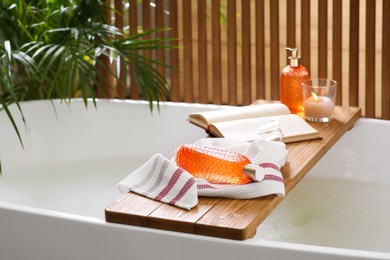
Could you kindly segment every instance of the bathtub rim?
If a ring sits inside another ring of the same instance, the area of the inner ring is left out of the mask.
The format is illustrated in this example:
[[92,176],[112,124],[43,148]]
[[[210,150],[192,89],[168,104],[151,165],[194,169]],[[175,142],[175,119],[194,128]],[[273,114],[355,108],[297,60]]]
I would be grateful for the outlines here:
[[59,219],[65,221],[83,223],[91,225],[97,225],[104,226],[108,228],[121,229],[129,232],[134,231],[141,232],[145,232],[149,235],[166,236],[164,237],[174,236],[188,240],[203,240],[203,242],[216,243],[226,243],[229,245],[242,245],[245,247],[256,247],[260,249],[277,250],[282,250],[292,252],[318,254],[322,255],[344,257],[354,259],[366,258],[369,259],[390,259],[390,253],[341,248],[285,242],[258,240],[249,239],[242,241],[213,237],[164,230],[128,225],[112,223],[96,218],[61,212],[51,210],[4,202],[0,201],[0,211],[5,210],[17,214],[25,214]]

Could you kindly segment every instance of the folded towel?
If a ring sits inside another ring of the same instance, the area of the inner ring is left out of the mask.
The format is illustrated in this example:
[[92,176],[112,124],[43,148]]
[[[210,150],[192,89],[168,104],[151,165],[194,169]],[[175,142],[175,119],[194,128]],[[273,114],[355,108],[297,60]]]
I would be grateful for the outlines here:
[[273,194],[284,197],[285,193],[283,178],[280,168],[284,165],[287,153],[284,143],[271,141],[260,139],[250,143],[231,139],[221,138],[204,138],[195,142],[194,145],[201,146],[207,146],[243,154],[249,158],[252,163],[261,166],[264,170],[265,176],[262,182],[253,182],[243,185],[235,185],[217,184],[211,183],[204,179],[195,178],[189,173],[176,165],[175,161],[166,158],[160,154],[156,154],[143,165],[118,184],[118,188],[123,192],[127,192],[132,191],[158,201],[171,204],[186,209],[190,209],[197,205],[198,201],[198,196],[219,197],[242,199],[249,199]]
[[198,199],[197,189],[195,183],[195,178],[189,173],[176,165],[173,161],[166,158],[160,154],[155,154],[143,165],[128,176],[118,184],[119,191],[126,193],[130,191],[143,195],[152,199],[177,206],[186,209],[190,209],[197,205]]

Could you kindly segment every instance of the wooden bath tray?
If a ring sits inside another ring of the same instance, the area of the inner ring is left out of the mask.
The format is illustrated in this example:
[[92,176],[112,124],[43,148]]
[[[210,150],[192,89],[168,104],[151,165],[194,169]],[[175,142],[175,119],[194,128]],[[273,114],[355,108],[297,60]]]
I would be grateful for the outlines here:
[[[133,193],[129,193],[105,210],[106,221],[153,228],[226,238],[240,240],[244,240],[254,236],[257,228],[280,202],[283,198],[273,195],[255,199],[246,200],[211,198],[201,197],[196,207],[189,211],[155,201]],[[285,183],[286,197],[293,188],[346,131],[352,127],[361,114],[360,109],[352,107],[336,107],[334,118],[330,123],[309,123],[320,132],[322,139],[288,144],[288,154],[286,163],[282,170]]]

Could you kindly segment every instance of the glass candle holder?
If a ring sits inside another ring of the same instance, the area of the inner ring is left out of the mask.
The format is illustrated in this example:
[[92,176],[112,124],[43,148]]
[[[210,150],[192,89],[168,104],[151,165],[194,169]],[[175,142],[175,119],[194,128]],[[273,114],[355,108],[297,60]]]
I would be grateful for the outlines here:
[[323,79],[309,79],[302,82],[303,97],[304,103],[304,111],[305,119],[309,121],[318,122],[328,122],[330,121],[335,108],[336,93],[337,83],[335,80]]

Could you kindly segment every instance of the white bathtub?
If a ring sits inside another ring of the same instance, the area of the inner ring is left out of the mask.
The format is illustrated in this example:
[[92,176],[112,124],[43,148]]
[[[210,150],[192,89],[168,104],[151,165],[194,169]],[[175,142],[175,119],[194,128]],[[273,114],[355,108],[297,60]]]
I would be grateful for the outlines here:
[[[22,123],[14,108],[25,147],[23,151],[4,112],[0,113],[0,155],[4,175],[0,179],[0,259],[171,259],[338,259],[390,259],[390,213],[387,201],[390,188],[390,172],[387,168],[388,155],[390,123],[377,120],[360,120],[291,193],[259,229],[256,237],[245,241],[236,241],[109,223],[104,222],[104,209],[123,195],[116,190],[115,184],[122,179],[157,151],[171,157],[176,146],[203,137],[205,132],[185,121],[189,112],[217,108],[210,106],[167,103],[161,105],[161,112],[150,113],[147,104],[142,102],[100,101],[96,111],[91,103],[87,111],[80,100],[74,100],[69,107],[55,100],[56,113],[48,101],[22,103],[22,107],[27,121],[27,128]],[[349,191],[356,195],[356,188],[367,187],[365,196],[360,196],[358,205]],[[334,201],[347,201],[333,208],[336,203],[323,200],[330,197]],[[352,223],[349,212],[353,210],[357,210]],[[377,218],[382,222],[379,229]],[[372,229],[368,228],[363,225],[373,225]],[[346,238],[350,232],[351,240]]]

